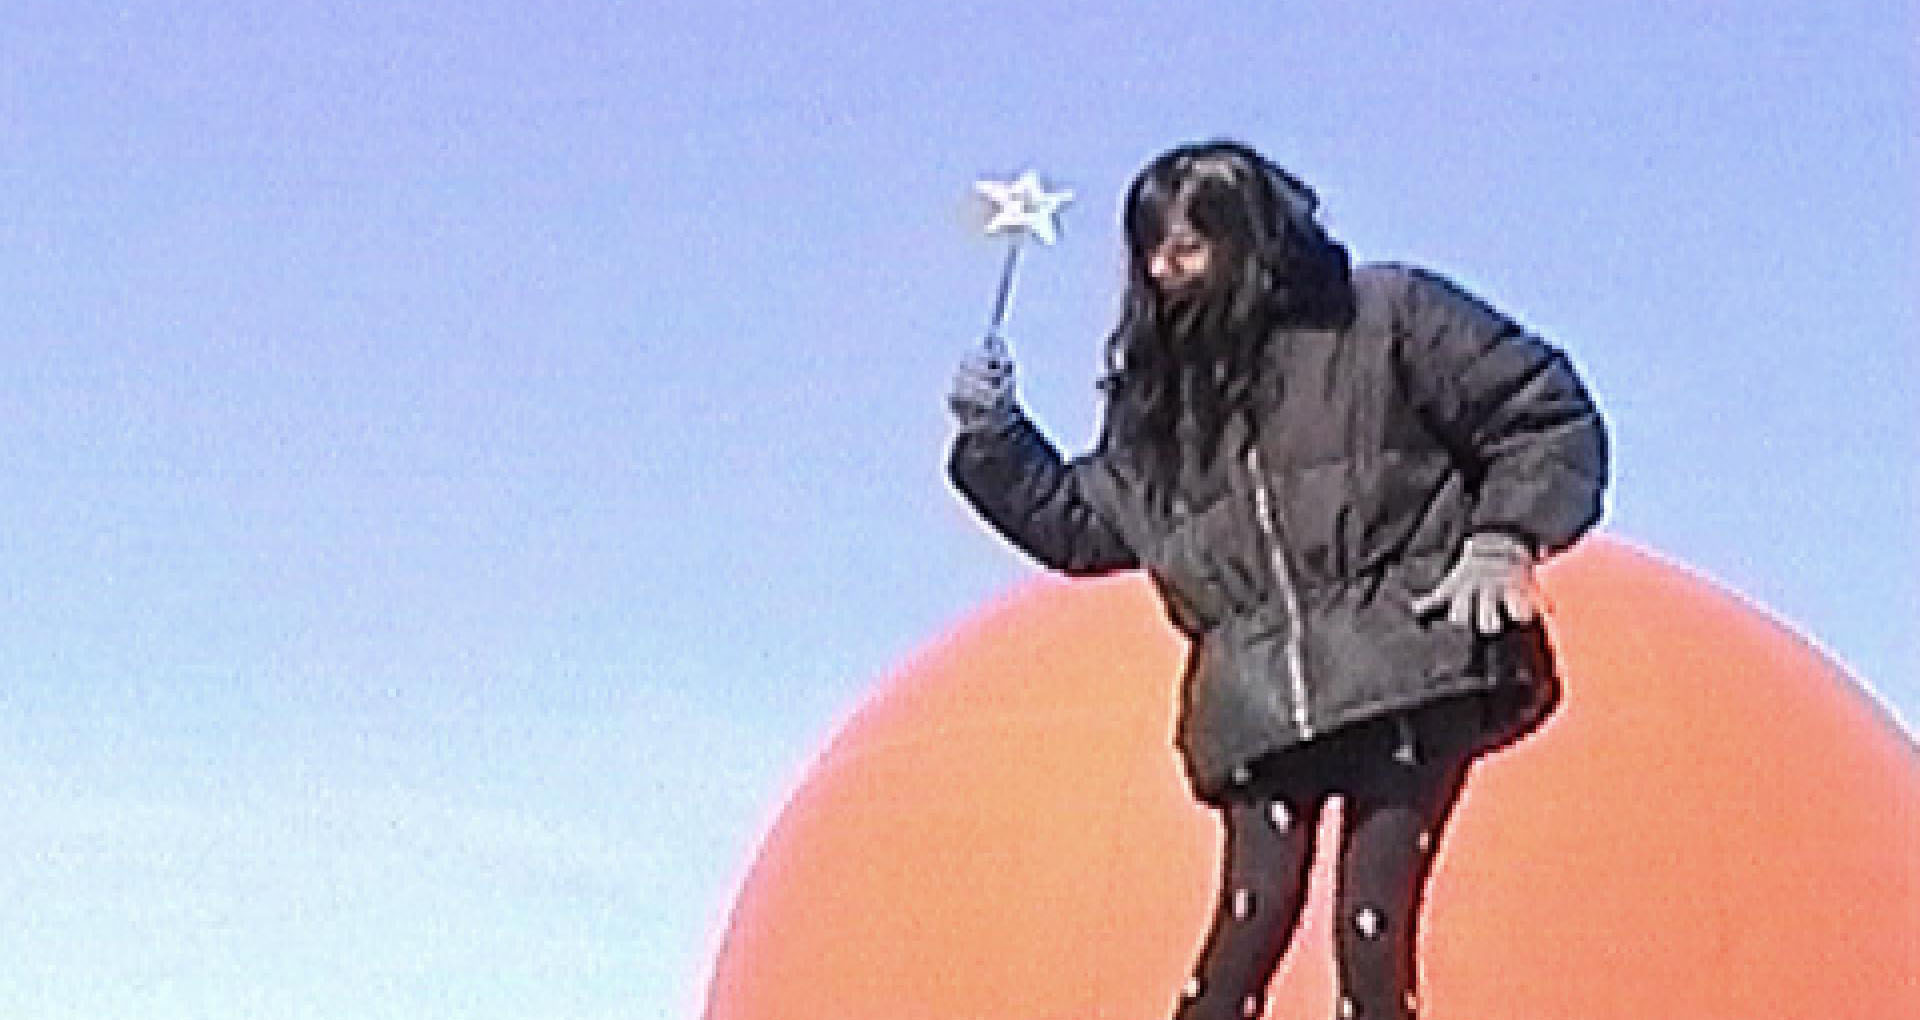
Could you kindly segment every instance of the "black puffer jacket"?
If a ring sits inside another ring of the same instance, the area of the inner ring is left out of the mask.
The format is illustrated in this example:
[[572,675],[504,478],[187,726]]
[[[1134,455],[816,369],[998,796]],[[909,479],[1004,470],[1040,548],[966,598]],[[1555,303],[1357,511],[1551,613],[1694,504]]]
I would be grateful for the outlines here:
[[[1192,647],[1183,681],[1177,742],[1196,796],[1215,801],[1255,760],[1351,723],[1472,691],[1502,696],[1488,701],[1539,708],[1556,682],[1542,630],[1533,625],[1488,640],[1442,619],[1415,618],[1409,600],[1437,585],[1469,534],[1487,529],[1521,535],[1544,554],[1567,547],[1599,518],[1607,445],[1598,412],[1565,356],[1444,280],[1415,268],[1368,265],[1354,271],[1356,316],[1344,330],[1281,330],[1271,336],[1261,390],[1252,397],[1256,436],[1239,422],[1228,427],[1207,469],[1184,476],[1172,500],[1148,500],[1135,457],[1105,436],[1089,453],[1067,462],[1024,417],[994,430],[962,432],[951,451],[950,472],[957,487],[997,530],[1044,565],[1078,575],[1145,567]],[[1512,738],[1531,718],[1491,719],[1487,745]]]

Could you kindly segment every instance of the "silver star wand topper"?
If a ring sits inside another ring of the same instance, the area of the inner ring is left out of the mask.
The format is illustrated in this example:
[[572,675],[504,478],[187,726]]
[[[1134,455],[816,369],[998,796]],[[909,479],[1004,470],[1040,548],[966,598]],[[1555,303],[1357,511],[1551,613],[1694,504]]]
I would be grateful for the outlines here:
[[1060,207],[1073,199],[1071,191],[1048,192],[1042,184],[1036,172],[1028,169],[1012,182],[982,180],[975,183],[975,190],[995,206],[994,214],[985,227],[986,234],[1007,233],[1011,235],[986,339],[989,345],[1004,350],[1004,339],[1000,334],[1010,303],[1013,284],[1023,241],[1029,234],[1050,247],[1055,239],[1056,217]]

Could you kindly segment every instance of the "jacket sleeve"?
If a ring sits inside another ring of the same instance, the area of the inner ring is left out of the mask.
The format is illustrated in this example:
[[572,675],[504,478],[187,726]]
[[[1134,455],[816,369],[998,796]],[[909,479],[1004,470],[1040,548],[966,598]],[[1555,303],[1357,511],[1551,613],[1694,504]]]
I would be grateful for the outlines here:
[[1067,461],[1024,415],[1019,415],[995,428],[962,431],[953,442],[948,467],[951,481],[978,513],[1004,537],[1046,567],[1077,575],[1090,575],[1135,568],[1140,562],[1112,520],[1112,509],[1099,506],[1093,490],[1112,492],[1112,486],[1099,486],[1090,473],[1107,470],[1097,451]]
[[1465,464],[1477,490],[1469,529],[1510,532],[1530,540],[1540,553],[1555,552],[1572,544],[1600,518],[1607,471],[1607,440],[1600,413],[1565,355],[1445,279],[1418,269],[1403,269],[1405,283],[1399,317],[1404,383],[1429,424]]

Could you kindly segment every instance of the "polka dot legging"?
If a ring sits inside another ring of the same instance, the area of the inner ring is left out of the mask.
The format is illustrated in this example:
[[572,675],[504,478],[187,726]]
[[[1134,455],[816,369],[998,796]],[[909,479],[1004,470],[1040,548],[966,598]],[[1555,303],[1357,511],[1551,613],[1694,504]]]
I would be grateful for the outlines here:
[[1304,901],[1321,812],[1331,795],[1340,794],[1344,802],[1335,893],[1336,957],[1340,988],[1337,1015],[1345,1020],[1405,1019],[1417,1016],[1415,950],[1419,907],[1440,832],[1457,799],[1468,768],[1467,757],[1423,755],[1405,716],[1330,736],[1302,751],[1285,754],[1254,774],[1243,772],[1221,811],[1226,833],[1220,897],[1192,979],[1182,993],[1177,1020],[1243,1020],[1263,1014],[1265,989],[1295,931]]

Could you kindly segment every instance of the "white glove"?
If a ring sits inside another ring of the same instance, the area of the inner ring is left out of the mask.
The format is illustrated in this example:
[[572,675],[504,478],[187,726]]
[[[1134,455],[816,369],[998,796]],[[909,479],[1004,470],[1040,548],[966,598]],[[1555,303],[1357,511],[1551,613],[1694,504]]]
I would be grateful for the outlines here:
[[987,430],[1006,424],[1018,416],[1014,384],[1014,368],[1005,341],[996,334],[989,334],[977,348],[964,357],[958,366],[948,398],[948,406],[963,430]]
[[1528,624],[1541,617],[1546,602],[1533,577],[1534,555],[1520,539],[1504,533],[1485,532],[1469,536],[1455,564],[1433,590],[1412,600],[1416,615],[1427,616],[1445,608],[1449,623],[1473,626],[1479,633],[1490,636],[1499,633],[1507,623]]

